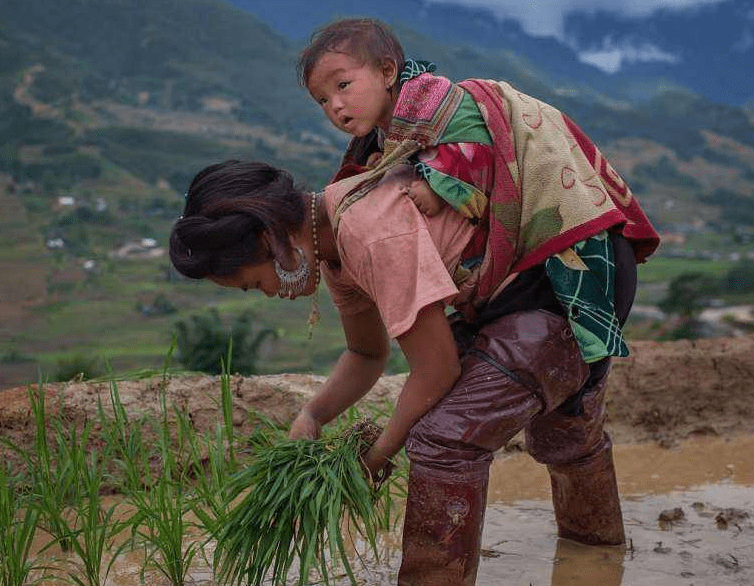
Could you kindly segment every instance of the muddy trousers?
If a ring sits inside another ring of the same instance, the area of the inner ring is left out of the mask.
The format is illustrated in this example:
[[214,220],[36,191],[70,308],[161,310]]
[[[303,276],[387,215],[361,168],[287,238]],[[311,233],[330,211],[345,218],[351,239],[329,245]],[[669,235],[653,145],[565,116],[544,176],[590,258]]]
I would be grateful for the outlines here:
[[[566,320],[542,309],[509,314],[483,326],[473,345],[461,358],[462,374],[450,392],[414,426],[405,444],[410,466],[403,536],[403,557],[398,578],[398,586],[470,586],[475,583],[479,559],[490,464],[495,453],[521,430],[525,430],[527,451],[538,461],[547,465],[551,477],[555,513],[560,535],[586,543],[616,544],[624,542],[623,525],[613,464],[611,442],[603,427],[605,418],[604,397],[608,367],[599,377],[590,377]],[[565,415],[556,409],[586,385],[582,398],[583,410],[577,415]]]

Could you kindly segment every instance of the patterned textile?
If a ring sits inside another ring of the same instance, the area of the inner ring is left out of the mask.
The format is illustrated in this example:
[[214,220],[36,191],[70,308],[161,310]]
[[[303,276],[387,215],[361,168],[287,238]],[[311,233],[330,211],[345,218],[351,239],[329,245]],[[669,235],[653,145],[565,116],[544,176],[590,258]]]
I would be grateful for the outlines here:
[[[613,271],[606,253],[593,255],[590,248],[605,239],[588,242],[608,228],[619,229],[634,248],[637,260],[641,262],[658,247],[659,237],[640,208],[631,191],[584,133],[558,110],[516,90],[506,83],[487,80],[468,80],[457,85],[444,78],[425,73],[404,83],[384,145],[384,155],[378,167],[365,174],[350,195],[343,200],[346,206],[364,195],[385,170],[419,152],[420,160],[436,172],[441,171],[456,179],[455,190],[464,188],[458,180],[478,189],[478,181],[469,181],[453,168],[453,157],[449,149],[461,147],[441,143],[467,93],[472,95],[493,141],[491,185],[484,187],[490,197],[483,223],[464,256],[463,273],[454,276],[462,294],[473,292],[471,302],[462,310],[469,317],[502,290],[519,272],[550,259],[546,266],[558,298],[570,313],[577,337],[584,339],[585,356],[623,355],[625,349],[612,308],[612,291],[607,289],[590,299],[594,288],[584,283]],[[594,276],[573,267],[579,263],[589,266],[572,247],[579,249],[607,269],[594,269]],[[433,171],[420,167],[435,191],[449,188],[433,182]],[[448,169],[429,159],[439,157],[447,156]]]
[[545,261],[546,270],[557,298],[566,310],[567,317],[586,362],[593,363],[607,356],[629,356],[628,348],[623,338],[619,322],[613,305],[615,264],[613,258],[613,249],[608,233],[604,232],[585,240]]
[[[607,356],[627,356],[628,352],[613,305],[614,265],[611,241],[605,231],[547,259],[545,263],[546,271],[556,297],[563,306],[585,361],[590,364]],[[449,201],[458,192],[468,190],[489,190],[492,184],[493,155],[492,148],[484,144],[458,143],[429,148],[419,153],[421,161],[417,166],[427,173],[426,177],[433,189]],[[473,267],[479,264],[484,256],[465,258],[452,277],[459,287],[471,276]],[[469,249],[486,246],[481,229]]]
[[404,83],[384,142],[385,164],[390,163],[389,155],[398,148],[419,150],[439,145],[462,101],[464,89],[473,97],[485,121],[494,145],[496,172],[489,213],[491,239],[480,285],[480,297],[490,299],[508,274],[526,269],[588,237],[612,226],[624,226],[624,234],[633,245],[640,263],[657,248],[659,238],[626,184],[581,129],[554,107],[518,91],[507,83],[488,80],[467,80],[455,85],[445,78],[425,73]]
[[423,73],[433,72],[436,70],[436,66],[433,62],[419,60],[407,59],[399,77],[399,83],[402,84],[406,81],[415,77]]
[[469,142],[445,144],[423,150],[418,155],[418,161],[415,165],[415,170],[428,182],[432,189],[454,208],[468,218],[476,220],[482,218],[487,210],[488,198],[485,192],[486,188],[491,182],[494,160],[491,146]]

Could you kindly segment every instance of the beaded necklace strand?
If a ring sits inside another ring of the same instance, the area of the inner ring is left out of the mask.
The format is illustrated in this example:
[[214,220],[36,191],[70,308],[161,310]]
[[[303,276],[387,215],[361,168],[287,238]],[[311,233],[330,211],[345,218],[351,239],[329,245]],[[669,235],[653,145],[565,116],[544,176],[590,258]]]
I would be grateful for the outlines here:
[[309,330],[309,339],[312,338],[314,326],[320,321],[320,313],[318,305],[318,295],[321,276],[320,266],[318,237],[317,220],[317,210],[316,210],[318,198],[320,194],[312,192],[310,195],[311,199],[312,232],[313,238],[313,244],[315,279],[315,288],[312,299],[312,308],[307,322]]

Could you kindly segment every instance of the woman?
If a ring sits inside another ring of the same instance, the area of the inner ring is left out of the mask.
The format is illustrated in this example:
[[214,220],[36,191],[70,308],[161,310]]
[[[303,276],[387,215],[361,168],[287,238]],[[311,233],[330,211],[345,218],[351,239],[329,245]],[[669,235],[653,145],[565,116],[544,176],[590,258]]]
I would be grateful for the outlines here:
[[[475,305],[475,285],[481,276],[467,265],[469,250],[477,250],[480,229],[447,205],[432,217],[424,216],[405,194],[417,177],[400,163],[382,176],[358,175],[330,185],[323,194],[308,193],[295,187],[287,173],[263,164],[231,161],[202,170],[190,185],[184,214],[174,225],[170,245],[171,261],[180,272],[191,278],[207,278],[223,286],[260,290],[269,296],[292,298],[315,293],[321,270],[340,313],[347,347],[323,387],[298,414],[289,432],[292,438],[317,437],[321,428],[368,392],[385,368],[391,338],[396,338],[409,364],[410,372],[383,433],[364,457],[369,473],[377,476],[404,444],[411,462],[399,584],[474,584],[478,565],[489,468],[494,453],[523,428],[526,432],[528,451],[550,471],[559,534],[587,543],[623,544],[624,534],[609,438],[604,431],[604,394],[609,358],[588,366],[541,264],[511,275],[504,287],[482,305]],[[635,263],[633,249],[618,233],[620,224],[605,243],[616,258],[616,315],[624,319],[634,295]],[[451,321],[446,317],[446,304],[461,310]]]

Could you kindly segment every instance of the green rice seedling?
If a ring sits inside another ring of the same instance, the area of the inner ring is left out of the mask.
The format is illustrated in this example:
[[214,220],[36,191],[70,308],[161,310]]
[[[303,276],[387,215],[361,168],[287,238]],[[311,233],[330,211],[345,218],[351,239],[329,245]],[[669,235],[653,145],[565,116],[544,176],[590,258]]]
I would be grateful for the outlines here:
[[173,480],[171,471],[167,471],[148,489],[131,495],[130,500],[137,507],[137,512],[133,519],[134,537],[148,550],[145,567],[153,566],[168,579],[173,586],[184,586],[191,563],[198,551],[199,541],[193,541],[187,546],[183,546],[187,536],[187,530],[191,525],[185,518],[189,510],[188,495],[180,480]]
[[7,469],[7,464],[2,464],[0,468],[0,583],[4,586],[20,586],[39,583],[41,578],[33,581],[29,580],[30,574],[38,567],[31,556],[31,550],[40,514],[38,509],[31,506],[20,497]]
[[[113,564],[128,544],[124,543],[117,548],[113,548],[113,542],[124,526],[115,518],[116,504],[106,508],[101,495],[104,475],[103,465],[97,451],[92,451],[89,456],[78,460],[84,466],[75,466],[81,475],[82,490],[82,498],[72,509],[72,519],[69,529],[68,541],[72,550],[79,557],[80,574],[69,572],[69,580],[78,586],[100,586],[105,583]],[[109,560],[103,571],[103,559],[106,552],[110,554]]]
[[221,383],[221,397],[220,406],[222,414],[223,428],[224,434],[227,440],[228,454],[228,463],[231,468],[235,468],[237,464],[234,445],[235,439],[232,414],[233,406],[232,394],[230,386],[230,374],[233,339],[231,338],[229,342],[227,361],[222,363],[222,372],[220,377]]
[[371,422],[363,422],[333,436],[314,440],[284,440],[273,443],[262,433],[255,438],[255,461],[234,476],[226,494],[228,501],[233,501],[247,489],[252,488],[231,511],[225,523],[215,535],[217,542],[214,564],[216,574],[222,583],[259,585],[270,575],[273,584],[284,584],[295,560],[299,560],[297,586],[307,583],[311,569],[317,568],[328,584],[328,559],[335,563],[341,561],[352,583],[356,581],[348,557],[349,550],[341,533],[342,520],[346,520],[360,533],[376,557],[379,520],[376,510],[381,493],[365,478],[360,455],[375,441],[380,429]]
[[127,494],[144,489],[145,481],[149,475],[150,458],[156,454],[151,444],[145,440],[143,430],[147,425],[147,417],[141,417],[135,420],[130,419],[121,400],[117,381],[110,381],[110,397],[112,412],[107,414],[101,402],[98,398],[98,417],[100,425],[100,434],[104,447],[103,459],[112,463],[115,487],[122,493]]
[[[408,471],[409,465],[405,450],[401,449],[391,460],[389,477],[389,481],[385,482],[384,490],[380,491],[380,506],[375,509],[380,515],[379,523],[382,530],[395,531],[403,520],[403,516],[397,508],[396,503],[405,501],[407,494]],[[366,418],[381,424],[389,420],[393,412],[393,403],[386,399],[381,404],[371,403],[366,406]],[[347,425],[354,425],[365,418],[365,414],[355,407],[350,407],[343,416]]]
[[180,434],[187,439],[193,487],[190,507],[198,521],[197,526],[206,537],[201,545],[201,552],[206,562],[210,563],[205,554],[205,546],[212,540],[212,536],[226,521],[230,507],[224,498],[224,491],[233,475],[239,468],[235,445],[237,439],[234,432],[232,412],[233,402],[230,382],[229,367],[232,350],[232,338],[229,343],[227,362],[223,363],[220,398],[216,402],[220,416],[213,433],[207,433],[200,437],[194,430],[188,418],[179,414],[178,419]]
[[[192,481],[192,494],[189,504],[193,512],[199,520],[200,526],[205,534],[213,534],[227,516],[228,508],[223,496],[223,491],[237,467],[232,465],[227,456],[227,448],[226,435],[222,425],[218,424],[215,429],[214,434],[205,434],[201,437],[194,433],[190,436],[189,464]],[[191,425],[186,418],[180,418],[179,425]]]
[[[55,446],[54,451],[40,437],[47,437],[41,425],[44,412],[43,399],[38,397],[32,409],[37,413],[37,439],[41,454],[32,474],[32,497],[45,523],[44,528],[54,539],[46,547],[58,543],[63,550],[76,554],[78,571],[68,573],[68,579],[78,586],[99,586],[105,581],[114,562],[124,547],[112,551],[112,542],[120,531],[121,525],[114,520],[115,505],[105,509],[101,495],[104,478],[104,463],[97,450],[90,450],[91,421],[86,422],[79,432],[75,426],[70,426],[59,416],[52,417],[48,422],[54,432]],[[102,565],[105,551],[110,551],[110,560],[103,572]]]
[[[44,390],[40,384],[36,391],[30,389],[28,394],[31,410],[35,424],[35,447],[34,454],[18,450],[26,462],[31,488],[31,498],[40,512],[40,525],[59,545],[64,553],[70,550],[68,523],[65,510],[79,500],[79,472],[75,455],[79,441],[77,431],[73,427],[67,439],[62,431],[62,423],[58,423],[55,435],[57,442],[54,448],[49,445],[47,434],[47,419]],[[81,441],[85,443],[88,439],[88,426],[83,431]]]
[[[162,424],[158,429],[158,440],[159,452],[162,462],[162,472],[156,479],[143,489],[130,494],[129,499],[135,506],[137,511],[130,521],[134,538],[145,546],[147,553],[146,564],[142,571],[142,578],[146,567],[152,566],[165,576],[173,586],[184,586],[191,563],[199,550],[199,541],[191,541],[188,546],[183,545],[188,538],[188,530],[194,525],[185,518],[190,510],[190,502],[188,468],[179,466],[177,460],[168,423],[166,398],[164,388],[160,397]],[[181,431],[176,434],[181,442]]]

